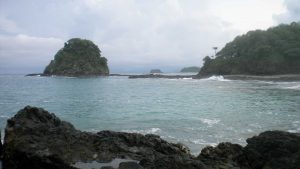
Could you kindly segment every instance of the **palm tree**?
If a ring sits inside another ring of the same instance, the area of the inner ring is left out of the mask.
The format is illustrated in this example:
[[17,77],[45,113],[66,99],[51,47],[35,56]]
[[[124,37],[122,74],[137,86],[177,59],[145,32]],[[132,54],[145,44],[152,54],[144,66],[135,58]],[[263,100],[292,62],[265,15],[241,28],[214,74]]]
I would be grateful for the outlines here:
[[213,47],[213,49],[215,52],[214,58],[215,56],[216,58],[216,52],[218,48],[219,47]]

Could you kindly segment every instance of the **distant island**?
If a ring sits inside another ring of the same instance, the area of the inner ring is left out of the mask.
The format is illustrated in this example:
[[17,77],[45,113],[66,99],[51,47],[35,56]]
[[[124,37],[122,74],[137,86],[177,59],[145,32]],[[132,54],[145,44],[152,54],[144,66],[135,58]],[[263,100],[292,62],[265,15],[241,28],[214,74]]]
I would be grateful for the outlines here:
[[48,75],[71,76],[90,76],[105,75],[109,75],[109,69],[107,63],[107,59],[101,56],[101,52],[97,45],[95,45],[92,41],[84,39],[77,38],[73,38],[66,42],[63,48],[58,51],[54,57],[54,59],[50,63],[45,69],[43,75]]
[[149,72],[152,73],[164,73],[159,69],[153,69]]
[[200,67],[194,66],[190,66],[192,67],[184,67],[183,70],[182,68],[180,72],[183,73],[195,72],[199,72],[200,71]]
[[238,36],[231,42],[226,44],[226,45],[221,51],[217,53],[215,58],[207,56],[203,59],[204,63],[197,77],[201,77],[215,75],[235,75],[239,74],[250,75],[267,75],[290,74],[300,74],[300,22],[294,22],[288,25],[282,24],[276,27],[272,27],[265,31],[260,30],[250,31],[244,35]]

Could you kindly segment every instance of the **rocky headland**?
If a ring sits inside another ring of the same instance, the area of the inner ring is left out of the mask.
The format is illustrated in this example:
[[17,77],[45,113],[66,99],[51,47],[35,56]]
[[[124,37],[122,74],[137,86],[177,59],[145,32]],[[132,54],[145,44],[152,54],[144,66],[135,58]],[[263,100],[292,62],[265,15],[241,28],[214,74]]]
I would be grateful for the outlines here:
[[203,59],[204,63],[198,74],[199,77],[217,75],[243,75],[264,76],[288,74],[300,74],[300,50],[299,46],[300,40],[300,22],[293,22],[290,24],[283,24],[264,30],[260,30],[250,31],[243,35],[238,36],[232,41],[228,43],[214,56],[207,56]]
[[73,38],[66,42],[63,48],[58,51],[54,57],[54,60],[51,61],[42,74],[28,74],[34,76],[34,75],[47,76],[55,75],[58,76],[99,76],[99,75],[103,76],[109,74],[109,69],[107,63],[107,59],[101,56],[101,52],[97,45],[95,45],[92,41],[84,39],[77,38]]
[[300,134],[281,131],[267,131],[246,140],[248,144],[244,147],[237,144],[227,143],[221,143],[215,147],[208,146],[202,150],[200,154],[196,156],[192,155],[187,147],[179,143],[170,143],[153,134],[144,135],[135,133],[129,133],[109,131],[101,131],[97,133],[84,132],[76,129],[71,123],[61,120],[53,114],[41,108],[27,106],[7,121],[3,150],[3,167],[9,169],[27,168],[34,169],[49,169],[62,168],[66,169],[83,168],[93,168],[110,169],[114,168],[125,169],[228,169],[295,169],[300,168]]

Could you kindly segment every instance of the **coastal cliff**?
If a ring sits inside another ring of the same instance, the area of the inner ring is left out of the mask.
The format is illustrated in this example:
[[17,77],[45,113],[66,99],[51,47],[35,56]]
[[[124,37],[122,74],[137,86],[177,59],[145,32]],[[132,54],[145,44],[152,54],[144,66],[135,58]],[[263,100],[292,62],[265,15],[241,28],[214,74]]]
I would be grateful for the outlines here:
[[[140,168],[149,169],[216,169],[220,168],[241,169],[264,169],[268,168],[277,169],[297,169],[300,165],[300,133],[296,134],[280,131],[267,131],[246,140],[248,144],[244,147],[237,144],[227,143],[221,143],[215,147],[209,146],[203,149],[198,156],[191,155],[189,149],[185,146],[179,143],[170,143],[153,134],[144,135],[135,133],[130,133],[107,131],[101,131],[97,133],[83,132],[76,129],[71,123],[61,120],[53,114],[41,108],[27,106],[19,111],[16,115],[8,120],[5,132],[3,159],[4,168],[14,169],[21,168],[28,168],[35,169],[42,168],[46,169],[59,168],[92,168],[90,164],[96,164],[100,168],[127,168],[136,169]],[[116,166],[110,166],[110,162],[116,160],[120,163]]]
[[54,59],[50,63],[45,69],[43,75],[48,75],[69,76],[81,76],[108,75],[109,71],[106,58],[101,56],[101,52],[97,45],[95,45],[92,41],[78,38],[73,38],[66,42],[63,48],[58,51],[54,57]]

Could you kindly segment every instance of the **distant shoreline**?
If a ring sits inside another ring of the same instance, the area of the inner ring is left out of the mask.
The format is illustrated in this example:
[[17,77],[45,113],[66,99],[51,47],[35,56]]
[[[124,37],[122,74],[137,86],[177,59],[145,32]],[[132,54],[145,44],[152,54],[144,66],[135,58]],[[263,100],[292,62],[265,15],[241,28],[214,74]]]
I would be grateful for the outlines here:
[[[226,79],[233,80],[253,80],[272,81],[300,81],[300,74],[291,74],[271,75],[245,75],[241,74],[239,75],[215,75],[216,76],[222,76]],[[200,79],[204,79],[213,76],[213,75],[209,76],[189,75],[174,75],[154,74],[129,74],[110,74],[107,76],[125,76],[129,78],[129,79],[146,78],[155,78],[174,79],[181,79],[185,78]],[[24,76],[51,76],[51,75],[39,73],[34,73],[32,74],[28,74]],[[75,76],[78,77],[94,77],[91,75],[87,76]],[[100,76],[98,75],[93,75],[96,76]]]

